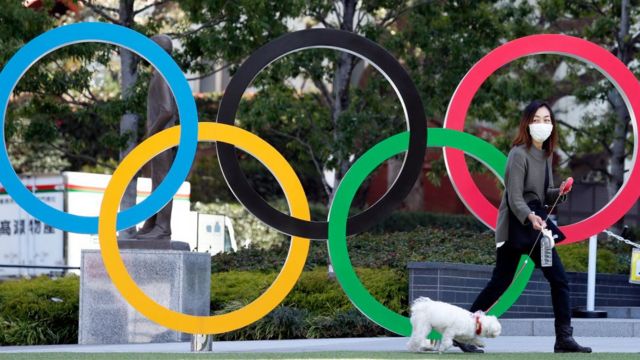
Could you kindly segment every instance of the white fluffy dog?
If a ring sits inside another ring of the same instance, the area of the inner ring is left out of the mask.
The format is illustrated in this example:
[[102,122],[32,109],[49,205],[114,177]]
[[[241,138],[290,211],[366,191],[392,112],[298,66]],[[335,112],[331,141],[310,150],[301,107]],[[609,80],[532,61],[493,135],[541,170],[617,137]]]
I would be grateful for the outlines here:
[[[499,336],[502,327],[495,316],[487,316],[481,311],[473,313],[456,306],[446,303],[432,300],[427,297],[420,297],[414,301],[411,307],[411,314],[412,334],[407,346],[408,350],[415,352],[420,351],[435,350],[442,352],[451,347],[454,339],[459,342],[485,347],[480,337],[493,338]],[[442,340],[435,349],[427,336],[433,329],[442,334]]]

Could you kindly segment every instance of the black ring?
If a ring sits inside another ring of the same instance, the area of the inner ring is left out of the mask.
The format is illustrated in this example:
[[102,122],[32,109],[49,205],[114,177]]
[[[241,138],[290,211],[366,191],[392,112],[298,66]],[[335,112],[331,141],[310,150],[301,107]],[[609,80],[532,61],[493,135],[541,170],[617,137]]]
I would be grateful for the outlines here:
[[[330,48],[347,52],[365,59],[374,65],[391,83],[399,97],[404,109],[410,133],[409,147],[399,174],[395,182],[380,200],[363,212],[348,219],[347,230],[348,236],[368,229],[394,210],[408,194],[421,174],[427,142],[426,119],[422,102],[415,85],[408,74],[396,59],[378,44],[363,37],[347,31],[327,29],[309,29],[286,34],[268,43],[257,50],[242,64],[229,83],[221,100],[217,118],[217,122],[234,125],[237,110],[242,97],[246,89],[260,72],[272,62],[290,53],[309,48]],[[222,172],[229,187],[240,202],[255,216],[269,226],[286,234],[314,239],[328,239],[328,222],[307,221],[294,218],[273,208],[250,186],[239,165],[236,154],[236,148],[232,145],[216,141],[216,146]]]

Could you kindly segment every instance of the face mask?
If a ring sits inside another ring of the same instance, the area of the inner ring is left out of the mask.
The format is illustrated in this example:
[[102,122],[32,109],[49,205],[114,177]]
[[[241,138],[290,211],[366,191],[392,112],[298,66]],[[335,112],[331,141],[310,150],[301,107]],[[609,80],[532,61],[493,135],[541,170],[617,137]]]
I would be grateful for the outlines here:
[[533,139],[539,142],[543,142],[549,138],[552,132],[553,128],[553,124],[530,124],[529,127],[530,133]]

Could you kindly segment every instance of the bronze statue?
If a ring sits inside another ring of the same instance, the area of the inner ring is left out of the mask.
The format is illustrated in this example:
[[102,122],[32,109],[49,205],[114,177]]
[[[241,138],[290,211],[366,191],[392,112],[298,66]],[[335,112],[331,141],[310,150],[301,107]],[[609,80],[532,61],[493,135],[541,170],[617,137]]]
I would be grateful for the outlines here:
[[[143,140],[169,127],[176,125],[178,118],[177,106],[169,87],[159,72],[155,68],[148,87],[146,131]],[[167,205],[144,223],[143,227],[133,236],[138,239],[154,239],[169,240],[171,236],[171,223],[172,201],[169,201]],[[152,192],[160,184],[168,172],[175,157],[175,148],[171,148],[156,156],[150,162],[152,185]],[[150,38],[171,55],[173,49],[171,37],[161,34]]]

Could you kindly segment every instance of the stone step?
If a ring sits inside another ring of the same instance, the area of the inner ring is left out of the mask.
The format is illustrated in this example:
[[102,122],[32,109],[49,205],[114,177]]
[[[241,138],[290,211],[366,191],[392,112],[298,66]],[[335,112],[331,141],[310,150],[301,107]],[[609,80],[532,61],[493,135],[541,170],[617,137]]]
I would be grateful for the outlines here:
[[627,319],[640,319],[640,307],[597,307],[597,310],[602,310],[607,312],[608,318]]
[[[640,337],[640,319],[579,319],[573,318],[572,325],[574,329],[574,336],[585,337]],[[499,319],[502,326],[502,336],[555,336],[554,322],[554,318],[535,318],[533,319]]]

